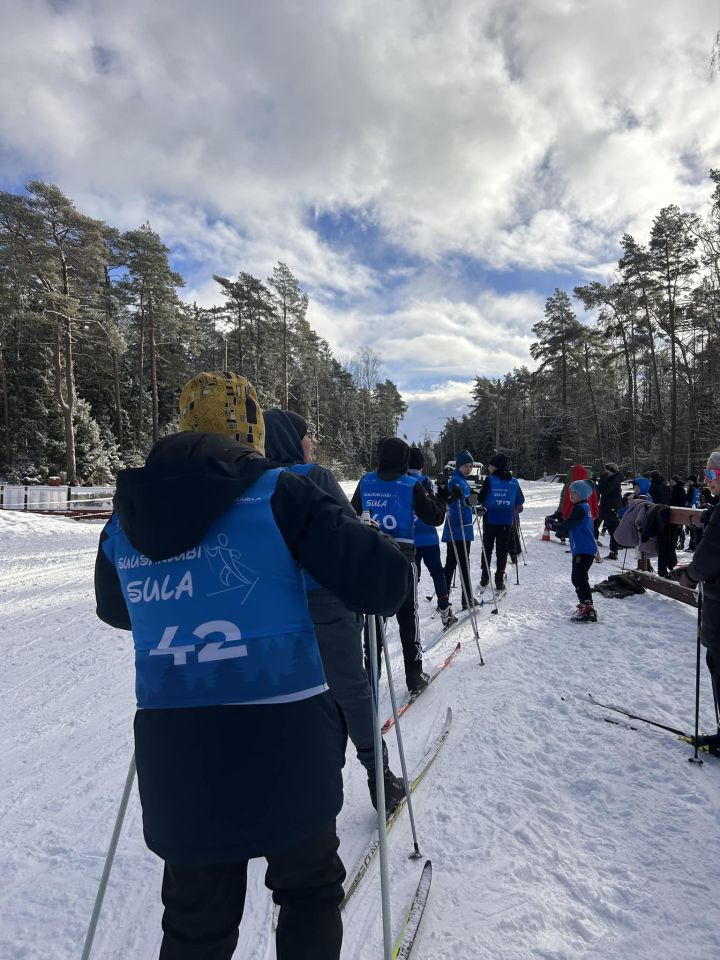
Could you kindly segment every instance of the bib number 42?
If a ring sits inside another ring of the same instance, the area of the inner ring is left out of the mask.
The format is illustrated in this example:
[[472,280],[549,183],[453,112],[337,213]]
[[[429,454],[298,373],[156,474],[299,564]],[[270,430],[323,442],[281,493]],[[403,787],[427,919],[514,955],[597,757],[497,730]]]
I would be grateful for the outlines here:
[[[241,640],[241,633],[236,624],[222,620],[205,622],[194,630],[192,636],[203,642],[209,636],[218,635],[221,639],[203,643],[199,648],[197,644],[183,644],[172,647],[172,642],[180,626],[167,626],[158,645],[149,651],[149,655],[154,656],[162,655],[173,657],[175,667],[187,664],[187,654],[197,652],[197,661],[201,663],[247,656],[247,646],[236,642]],[[236,646],[225,646],[234,642]]]

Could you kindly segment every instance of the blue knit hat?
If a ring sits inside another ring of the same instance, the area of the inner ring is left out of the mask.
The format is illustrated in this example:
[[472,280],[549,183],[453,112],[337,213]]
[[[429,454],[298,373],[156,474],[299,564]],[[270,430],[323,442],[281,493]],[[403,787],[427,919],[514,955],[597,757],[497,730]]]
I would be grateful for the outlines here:
[[588,480],[578,480],[570,483],[570,490],[574,491],[582,500],[588,500],[593,491],[593,486]]
[[456,469],[466,464],[471,464],[474,462],[473,457],[471,453],[465,449],[464,449],[456,454],[455,459]]
[[641,495],[648,495],[650,487],[650,480],[644,477],[638,477],[633,480],[633,486],[639,487]]

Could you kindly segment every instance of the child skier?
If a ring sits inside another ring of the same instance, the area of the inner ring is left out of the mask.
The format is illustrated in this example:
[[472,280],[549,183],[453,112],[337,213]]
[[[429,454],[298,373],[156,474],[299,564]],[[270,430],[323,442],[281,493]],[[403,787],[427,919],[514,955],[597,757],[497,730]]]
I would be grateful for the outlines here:
[[572,583],[576,590],[579,602],[576,614],[571,618],[571,622],[580,623],[597,622],[597,617],[592,601],[588,573],[594,561],[597,549],[594,533],[593,519],[588,501],[595,490],[589,480],[576,480],[570,484],[569,493],[572,508],[568,518],[562,521],[553,520],[553,526],[559,536],[569,536],[572,555]]

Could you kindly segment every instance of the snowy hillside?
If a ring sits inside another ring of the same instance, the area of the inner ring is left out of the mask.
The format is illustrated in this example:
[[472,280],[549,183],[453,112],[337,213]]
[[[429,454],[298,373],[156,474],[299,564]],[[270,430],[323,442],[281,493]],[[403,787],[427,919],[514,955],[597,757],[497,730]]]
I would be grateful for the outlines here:
[[[464,626],[429,655],[426,666],[442,660],[457,637],[463,641],[463,654],[413,707],[403,722],[409,764],[414,767],[434,735],[449,704],[455,716],[449,740],[414,797],[423,853],[434,860],[433,891],[413,957],[431,960],[702,960],[720,956],[716,909],[720,872],[720,760],[710,759],[700,768],[686,762],[691,749],[662,731],[603,722],[610,714],[586,703],[587,692],[685,729],[693,725],[696,611],[656,595],[597,601],[598,625],[573,625],[567,620],[576,603],[569,579],[570,558],[559,544],[540,542],[541,518],[557,505],[558,486],[526,482],[525,534],[529,559],[494,617],[487,605],[479,611],[480,641],[487,666],[480,667],[470,626]],[[0,956],[9,960],[78,960],[132,750],[133,675],[130,637],[99,622],[94,613],[92,570],[100,525],[0,512],[1,767],[0,798]],[[137,793],[133,793],[92,955],[100,960],[151,960],[160,948],[160,863],[144,847]],[[344,960],[378,960],[382,941],[376,866],[351,902],[346,917]],[[374,825],[364,773],[350,748],[345,772],[346,803],[339,822],[343,858],[349,870]],[[237,957],[265,960],[274,956],[270,935],[271,901],[263,885],[263,864],[254,863]],[[405,814],[389,841],[395,929],[419,877]],[[438,630],[424,595],[433,589],[424,571],[419,593],[425,641]],[[702,723],[709,730],[714,720],[704,663]],[[591,580],[604,579],[616,566],[608,562],[591,570]],[[478,549],[470,557],[479,579]],[[387,738],[397,768],[393,734]]]

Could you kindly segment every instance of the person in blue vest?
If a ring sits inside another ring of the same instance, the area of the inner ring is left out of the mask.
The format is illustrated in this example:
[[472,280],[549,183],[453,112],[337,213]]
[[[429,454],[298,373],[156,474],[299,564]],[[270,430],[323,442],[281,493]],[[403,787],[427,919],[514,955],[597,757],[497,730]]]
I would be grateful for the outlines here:
[[328,690],[306,598],[303,569],[351,609],[391,616],[402,605],[410,582],[406,561],[393,542],[358,522],[308,478],[277,467],[263,457],[264,425],[254,388],[242,377],[228,372],[199,374],[180,393],[180,432],[162,438],[153,447],[143,467],[119,472],[113,514],[102,532],[95,568],[96,613],[112,627],[133,630],[136,681],[135,750],[145,841],[164,862],[162,960],[231,960],[244,907],[248,859],[267,858],[266,881],[279,910],[276,951],[281,960],[339,960],[342,940],[341,905],[345,872],[337,851],[336,818],[342,806],[342,774],[346,737],[343,720]]
[[[437,605],[443,625],[446,629],[458,621],[449,600],[448,590],[441,557],[437,528],[415,518],[415,558],[418,582],[421,574],[421,564],[424,563],[432,578],[435,590]],[[410,449],[408,474],[417,478],[431,495],[435,496],[431,480],[424,474],[424,457],[422,451],[413,445]]]
[[594,608],[588,574],[594,561],[597,550],[593,520],[588,499],[592,494],[594,488],[589,480],[578,480],[570,483],[569,494],[573,509],[566,520],[554,519],[552,525],[557,534],[569,537],[572,555],[572,572],[571,579],[578,598],[577,610],[571,621],[577,623],[597,622],[597,616]]
[[[361,615],[348,609],[339,598],[306,574],[305,582],[309,612],[313,622],[329,690],[343,713],[349,736],[356,748],[358,758],[367,771],[371,802],[376,806],[377,798],[372,697],[368,677],[364,667],[362,638],[363,620]],[[338,503],[348,517],[357,523],[357,516],[344,492],[330,470],[314,462],[314,451],[306,420],[297,412],[275,409],[264,412],[266,458],[300,475],[307,476]],[[383,758],[386,810],[390,812],[405,796],[404,782],[390,770],[387,748],[383,740]]]
[[477,605],[473,592],[468,564],[471,545],[474,539],[473,511],[477,503],[477,495],[472,492],[466,478],[472,473],[474,460],[472,454],[465,449],[455,455],[455,468],[448,482],[448,492],[449,504],[441,541],[447,544],[444,572],[447,588],[449,592],[458,562],[461,579],[462,609],[467,610],[468,598],[471,604]]
[[352,505],[358,515],[368,510],[383,531],[393,537],[405,556],[412,574],[412,580],[403,603],[396,615],[398,622],[403,655],[407,690],[416,695],[426,687],[429,679],[423,670],[422,649],[418,617],[415,566],[415,546],[414,537],[415,517],[432,526],[439,525],[445,516],[445,505],[431,495],[418,479],[408,474],[410,447],[403,439],[393,437],[381,440],[378,446],[378,468],[362,477],[351,499]]
[[520,510],[524,502],[524,496],[517,480],[508,469],[508,458],[503,454],[497,454],[490,459],[488,466],[488,474],[483,482],[479,495],[479,502],[486,510],[483,529],[483,547],[481,587],[485,587],[489,583],[490,573],[489,566],[494,548],[496,552],[495,588],[500,590],[505,588],[505,573],[512,532],[515,524],[516,512]]

